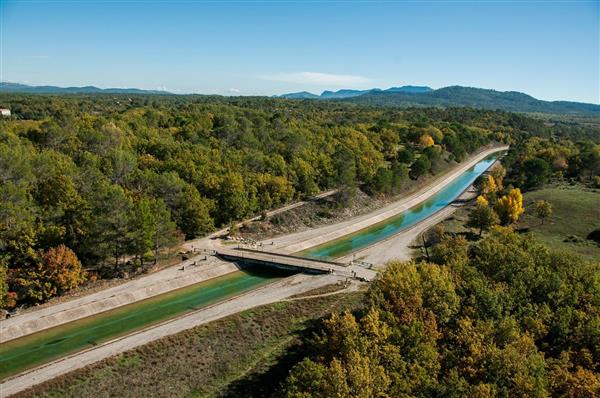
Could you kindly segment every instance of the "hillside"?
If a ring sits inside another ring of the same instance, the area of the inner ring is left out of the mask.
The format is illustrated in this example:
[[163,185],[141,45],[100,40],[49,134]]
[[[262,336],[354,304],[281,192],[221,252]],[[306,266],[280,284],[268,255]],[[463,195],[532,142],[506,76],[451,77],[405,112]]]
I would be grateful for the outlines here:
[[425,86],[409,86],[394,87],[384,90],[377,88],[363,90],[343,89],[336,91],[325,90],[319,95],[305,91],[294,93],[283,94],[279,96],[279,98],[294,99],[340,99],[353,98],[369,94],[378,94],[383,93],[387,94],[396,93],[424,93],[433,91],[432,88]]
[[565,101],[543,101],[526,94],[512,91],[504,92],[494,90],[459,86],[451,86],[427,92],[416,93],[383,91],[367,93],[347,100],[357,103],[382,106],[465,106],[477,108],[521,112],[535,112],[561,114],[600,115],[600,105]]
[[94,86],[74,87],[42,86],[31,86],[17,83],[5,82],[0,82],[0,93],[17,93],[40,94],[95,94],[99,93],[114,94],[171,94],[165,91],[153,90],[146,90],[134,88],[99,88]]

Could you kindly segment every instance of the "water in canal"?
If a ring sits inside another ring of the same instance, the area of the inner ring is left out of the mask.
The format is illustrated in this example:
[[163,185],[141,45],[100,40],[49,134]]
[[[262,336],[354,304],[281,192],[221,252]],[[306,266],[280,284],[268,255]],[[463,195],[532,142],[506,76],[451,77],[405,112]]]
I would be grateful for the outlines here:
[[252,267],[242,271],[238,271],[197,284],[138,302],[52,328],[0,344],[0,379],[69,354],[91,347],[95,345],[174,317],[256,288],[287,276],[292,273],[274,269],[261,269]]
[[493,154],[478,163],[455,179],[432,197],[416,206],[404,212],[366,228],[332,241],[307,249],[296,254],[301,256],[319,259],[330,260],[341,257],[376,243],[412,226],[425,219],[447,206],[460,196],[475,180],[493,164],[498,157],[498,154]]

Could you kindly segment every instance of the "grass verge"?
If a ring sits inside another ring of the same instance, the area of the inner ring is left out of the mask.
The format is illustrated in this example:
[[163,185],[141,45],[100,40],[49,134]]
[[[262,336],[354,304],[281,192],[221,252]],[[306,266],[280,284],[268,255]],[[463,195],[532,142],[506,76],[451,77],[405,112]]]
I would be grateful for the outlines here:
[[[517,227],[528,230],[549,247],[555,250],[565,250],[573,252],[591,260],[600,258],[600,245],[590,240],[586,239],[589,233],[595,229],[600,228],[600,192],[576,185],[572,186],[562,185],[528,192],[524,196],[524,203],[526,211]],[[553,207],[553,215],[542,224],[534,215],[534,203],[538,200],[548,200]]]
[[[597,260],[600,256],[600,245],[590,240],[586,239],[589,233],[595,229],[600,228],[600,191],[591,189],[578,185],[558,185],[524,193],[524,200],[525,212],[515,228],[523,232],[530,232],[539,240],[553,250],[569,252],[579,255],[588,260]],[[452,216],[441,223],[444,227],[444,231],[455,234],[462,234],[468,237],[476,238],[476,231],[465,226],[468,220],[468,216],[471,206],[466,206],[457,210]],[[553,207],[553,215],[543,223],[535,216],[534,203],[538,200],[548,200]]]

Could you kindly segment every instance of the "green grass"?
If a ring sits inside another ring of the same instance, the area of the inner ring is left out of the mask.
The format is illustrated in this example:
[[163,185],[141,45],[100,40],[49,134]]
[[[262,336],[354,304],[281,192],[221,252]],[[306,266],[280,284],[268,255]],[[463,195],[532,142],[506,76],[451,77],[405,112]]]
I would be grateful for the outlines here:
[[272,395],[302,352],[301,335],[310,331],[314,321],[334,311],[358,308],[364,293],[351,293],[318,298],[278,303],[260,307],[238,314],[167,337],[45,383],[18,395],[24,397],[158,397],[259,397]]
[[[540,241],[546,245],[552,250],[571,252],[589,260],[598,260],[600,256],[600,246],[594,242],[585,238],[594,229],[600,228],[600,191],[589,189],[579,185],[560,185],[529,192],[524,194],[525,213],[515,227],[521,230],[530,232]],[[477,239],[475,230],[465,226],[468,220],[470,205],[457,210],[452,216],[441,223],[447,233],[462,234]],[[553,215],[542,224],[540,220],[536,218],[533,203],[538,200],[547,200],[553,205]]]
[[[585,238],[594,229],[600,228],[600,191],[592,190],[579,186],[555,186],[529,192],[524,195],[524,203],[526,211],[518,225],[519,228],[526,228],[540,240],[554,250],[564,250],[573,252],[591,260],[600,258],[600,246],[594,242]],[[553,205],[553,215],[541,225],[540,220],[534,217],[533,203],[537,200],[547,200]]]

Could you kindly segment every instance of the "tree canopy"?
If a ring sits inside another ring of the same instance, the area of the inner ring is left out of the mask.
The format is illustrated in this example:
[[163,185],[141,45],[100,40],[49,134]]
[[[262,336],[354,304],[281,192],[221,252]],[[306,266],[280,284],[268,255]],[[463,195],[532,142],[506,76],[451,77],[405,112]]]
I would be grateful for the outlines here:
[[600,394],[600,333],[600,263],[586,263],[575,257],[550,251],[531,237],[519,235],[508,228],[496,227],[489,236],[471,245],[463,255],[448,256],[440,263],[392,262],[370,287],[366,307],[354,313],[335,314],[321,323],[316,334],[308,339],[308,355],[293,368],[284,384],[284,396],[293,397],[363,397],[385,396],[404,397],[457,396],[542,397],[552,396],[593,397]]

